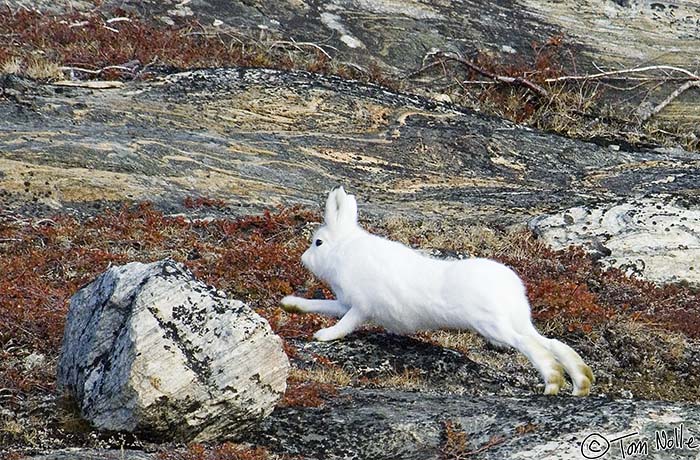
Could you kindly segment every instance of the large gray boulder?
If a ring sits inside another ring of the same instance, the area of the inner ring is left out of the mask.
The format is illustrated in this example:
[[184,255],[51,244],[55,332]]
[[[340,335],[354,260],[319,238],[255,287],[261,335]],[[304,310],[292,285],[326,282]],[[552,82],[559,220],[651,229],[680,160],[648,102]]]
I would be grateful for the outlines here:
[[72,395],[78,403],[82,416],[98,429],[137,432],[152,438],[201,441],[234,438],[269,414],[285,390],[289,364],[280,338],[271,331],[268,323],[240,301],[227,299],[224,294],[196,280],[184,266],[169,260],[148,264],[134,263],[112,268],[75,294],[71,300],[58,372],[58,387]]

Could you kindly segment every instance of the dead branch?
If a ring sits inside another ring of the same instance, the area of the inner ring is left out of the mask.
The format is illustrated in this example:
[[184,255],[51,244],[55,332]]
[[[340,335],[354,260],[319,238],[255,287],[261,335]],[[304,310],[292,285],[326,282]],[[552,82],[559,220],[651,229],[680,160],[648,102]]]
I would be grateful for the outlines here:
[[[652,71],[664,71],[682,73],[686,75],[688,79],[696,80],[700,80],[700,77],[687,69],[671,66],[661,65],[651,66],[641,67],[611,71],[601,72],[595,74],[581,75],[567,75],[559,77],[545,79],[545,82],[549,83],[565,81],[587,80],[602,79],[609,79],[613,77],[619,77],[623,75],[634,73],[642,73]],[[657,77],[657,80],[669,78],[667,74],[667,76]]]
[[76,71],[85,73],[93,75],[98,75],[108,70],[118,70],[130,73],[134,73],[135,68],[121,65],[111,65],[95,70],[72,66],[63,66],[58,68],[62,71]]
[[497,84],[499,83],[494,81],[488,80],[464,80],[460,82],[463,85],[492,85]]
[[483,68],[472,62],[457,56],[453,56],[442,52],[438,52],[433,55],[440,61],[451,61],[456,62],[481,75],[497,82],[524,87],[541,97],[546,98],[550,97],[548,91],[535,83],[523,77],[513,77],[496,74]]
[[700,80],[691,80],[693,81],[688,81],[674,91],[665,99],[648,112],[643,114],[640,119],[640,123],[645,123],[648,119],[662,111],[665,107],[684,92],[689,89],[695,87],[700,89]]
[[[333,60],[329,53],[325,51],[322,47],[314,43],[310,42],[298,42],[294,40],[290,41],[276,41],[271,44],[268,49],[269,50],[276,48],[294,48],[300,51],[303,51],[302,47],[310,47],[315,49],[321,52],[329,60]],[[337,51],[337,49],[333,48],[334,49]]]
[[429,64],[425,65],[424,65],[420,68],[404,76],[404,79],[409,79],[419,75],[427,70],[437,66],[443,64],[443,62],[436,60]]
[[105,21],[106,23],[111,24],[117,22],[132,22],[130,18],[128,17],[115,17]]
[[506,441],[505,437],[497,435],[494,435],[483,445],[476,449],[471,451],[465,452],[465,456],[470,456],[474,455],[479,454]]

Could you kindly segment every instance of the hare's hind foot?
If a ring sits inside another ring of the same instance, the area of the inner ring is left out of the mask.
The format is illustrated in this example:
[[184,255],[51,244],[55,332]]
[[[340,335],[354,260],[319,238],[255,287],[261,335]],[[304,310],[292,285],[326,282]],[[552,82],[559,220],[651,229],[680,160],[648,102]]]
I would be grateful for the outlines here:
[[557,395],[564,384],[564,367],[557,363],[551,367],[551,372],[546,378],[544,394],[547,395]]
[[594,382],[595,384],[595,378],[590,367],[584,364],[580,364],[578,367],[579,373],[576,378],[572,377],[572,380],[574,380],[574,387],[573,396],[586,396],[590,394],[591,387]]

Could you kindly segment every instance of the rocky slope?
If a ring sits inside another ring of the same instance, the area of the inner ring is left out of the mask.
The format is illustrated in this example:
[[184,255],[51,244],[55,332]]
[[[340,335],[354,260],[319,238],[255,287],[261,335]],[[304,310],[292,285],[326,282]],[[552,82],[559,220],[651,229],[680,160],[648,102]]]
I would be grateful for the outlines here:
[[[6,91],[17,99],[0,101],[0,155],[2,202],[6,208],[35,202],[51,209],[99,201],[150,200],[179,213],[185,196],[204,196],[220,199],[245,211],[292,203],[313,204],[322,201],[324,192],[339,182],[358,194],[363,212],[379,215],[399,214],[419,218],[453,219],[467,223],[522,224],[532,218],[569,209],[610,208],[637,198],[666,196],[657,204],[684,224],[670,232],[636,202],[628,202],[637,225],[595,230],[584,216],[581,224],[598,238],[581,238],[571,233],[557,238],[557,245],[586,244],[594,251],[609,244],[610,239],[642,234],[656,243],[638,248],[634,260],[655,257],[655,262],[639,263],[641,273],[657,280],[697,279],[699,263],[697,250],[697,179],[700,175],[699,155],[676,149],[639,150],[598,145],[544,133],[453,106],[410,95],[393,93],[379,87],[305,73],[250,69],[220,69],[187,72],[164,77],[154,82],[132,83],[120,88],[101,90],[35,84],[12,77],[5,78]],[[560,222],[538,219],[532,226],[547,237]],[[631,257],[614,249],[603,249],[603,256],[619,261]],[[666,204],[671,198],[675,204],[673,211]]]
[[[292,41],[319,44],[341,60],[356,63],[366,68],[375,63],[395,74],[406,75],[421,67],[427,53],[437,49],[469,56],[479,50],[502,56],[506,59],[530,53],[533,43],[543,43],[552,37],[563,37],[575,52],[570,57],[578,70],[590,72],[655,65],[677,66],[692,70],[698,67],[697,41],[700,37],[700,7],[696,1],[686,2],[643,0],[588,0],[580,2],[555,2],[544,0],[500,0],[496,2],[396,0],[365,1],[359,0],[337,0],[322,2],[310,0],[288,1],[279,0],[269,1],[168,0],[160,2],[127,0],[95,2],[89,0],[48,2],[41,0],[9,0],[5,3],[13,8],[28,7],[54,12],[91,11],[97,9],[111,14],[116,7],[166,25],[189,19],[196,20],[201,26],[235,34],[250,34],[264,41]],[[637,94],[625,92],[617,97],[614,104],[623,106],[622,113],[626,110],[642,112],[660,102],[678,87],[671,84],[647,88]],[[657,116],[692,129],[697,125],[700,95],[689,91]],[[428,93],[441,92],[438,88],[424,88]]]

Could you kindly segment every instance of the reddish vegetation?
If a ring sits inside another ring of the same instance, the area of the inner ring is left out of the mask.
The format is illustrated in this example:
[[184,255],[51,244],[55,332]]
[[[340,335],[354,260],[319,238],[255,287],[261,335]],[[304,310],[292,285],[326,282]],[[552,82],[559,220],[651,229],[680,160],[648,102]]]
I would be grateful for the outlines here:
[[15,452],[10,452],[3,458],[6,460],[20,460],[26,458],[26,456],[22,454]]
[[[513,59],[509,59],[506,63],[502,60],[485,53],[479,53],[474,61],[477,66],[494,74],[509,77],[525,79],[540,86],[547,86],[545,79],[559,77],[565,74],[563,62],[564,49],[561,36],[549,38],[544,44],[532,43],[532,54],[527,61],[523,55],[518,55]],[[539,109],[550,102],[537,96],[523,87],[503,84],[489,86],[479,93],[478,97],[482,103],[486,102],[500,108],[505,116],[519,123],[531,120]],[[468,72],[468,80],[480,80],[484,77],[472,70]]]
[[569,331],[580,330],[587,332],[594,326],[600,325],[616,314],[624,314],[684,333],[693,338],[700,338],[700,293],[679,285],[658,286],[650,282],[630,277],[616,269],[604,270],[579,248],[572,248],[562,251],[555,251],[545,247],[532,239],[520,238],[518,242],[526,257],[503,257],[502,261],[514,268],[523,278],[527,286],[535,320],[556,321],[565,325]]
[[[0,55],[0,61],[9,56],[27,57],[38,50],[42,50],[44,59],[66,66],[73,66],[95,70],[110,66],[123,66],[129,63],[138,63],[141,68],[150,63],[178,68],[236,65],[252,67],[271,66],[271,58],[259,49],[248,50],[243,45],[235,46],[216,37],[204,34],[201,27],[193,23],[176,26],[157,26],[121,11],[115,11],[113,17],[127,17],[129,21],[122,21],[108,24],[105,17],[98,13],[84,14],[77,13],[54,16],[21,9],[15,12],[5,9],[0,18],[0,49],[4,49],[5,56]],[[128,77],[123,70],[113,69],[102,73],[101,78]],[[276,67],[289,68],[293,65],[281,58],[275,62]]]
[[[109,14],[97,12],[53,15],[20,9],[13,11],[6,6],[0,10],[0,64],[14,57],[30,62],[39,60],[69,67],[75,67],[96,71],[104,68],[100,74],[76,71],[81,78],[144,78],[157,67],[181,69],[234,66],[285,69],[297,69],[390,85],[396,84],[384,76],[377,66],[371,66],[365,73],[355,67],[336,63],[316,46],[273,46],[240,35],[207,29],[195,20],[184,21],[174,26],[152,23],[120,10],[113,11]],[[109,18],[127,18],[108,24]],[[104,69],[110,66],[119,68]]]
[[277,306],[278,299],[293,292],[325,292],[320,284],[310,280],[309,274],[298,262],[307,245],[302,229],[308,222],[318,220],[315,214],[295,208],[238,219],[190,222],[182,218],[168,218],[145,204],[132,209],[110,211],[81,223],[70,217],[62,216],[40,221],[5,219],[0,224],[0,317],[0,388],[16,397],[34,390],[50,390],[55,377],[40,370],[26,370],[22,359],[33,351],[45,354],[54,360],[59,349],[69,297],[111,264],[121,264],[131,261],[151,261],[169,257],[186,263],[198,277],[248,303],[269,318],[281,334],[295,337],[308,335],[321,322],[317,317],[285,314]]
[[293,377],[288,378],[288,389],[279,405],[283,407],[322,407],[328,399],[336,396],[338,392],[336,387],[332,384],[313,381],[304,381]]
[[179,451],[163,452],[158,455],[158,460],[265,460],[271,457],[269,453],[266,449],[260,447],[248,448],[231,443],[225,443],[221,445],[212,447],[199,444],[190,445],[185,451]]
[[493,436],[483,445],[477,448],[472,449],[469,444],[468,434],[462,429],[461,425],[450,420],[446,420],[443,424],[443,442],[440,448],[440,458],[443,460],[461,460],[475,456],[498,445],[503,443],[506,439],[501,436]]
[[[81,222],[67,216],[38,220],[5,217],[0,223],[0,334],[0,403],[9,405],[32,392],[51,392],[54,379],[50,366],[26,367],[23,360],[32,352],[44,353],[50,363],[55,361],[59,349],[69,297],[111,264],[121,264],[130,261],[152,261],[168,257],[184,262],[201,279],[248,303],[269,320],[273,328],[284,338],[309,338],[314,331],[329,325],[331,320],[315,315],[287,314],[277,304],[282,296],[295,292],[302,295],[328,297],[332,294],[300,265],[299,260],[308,243],[304,234],[308,222],[318,222],[318,215],[296,207],[242,218],[192,222],[181,217],[166,217],[146,204],[108,212]],[[700,338],[700,294],[682,286],[658,287],[651,283],[633,279],[616,270],[604,271],[580,250],[552,251],[530,238],[514,238],[516,257],[503,257],[502,261],[515,268],[527,283],[535,319],[585,333],[595,327],[603,327],[613,315],[628,314]],[[335,392],[334,387],[292,380],[284,403],[288,405],[316,405]],[[188,200],[190,207],[225,207],[216,200]],[[291,356],[296,352],[287,342],[284,347]]]

